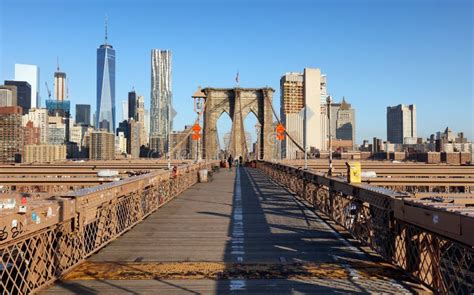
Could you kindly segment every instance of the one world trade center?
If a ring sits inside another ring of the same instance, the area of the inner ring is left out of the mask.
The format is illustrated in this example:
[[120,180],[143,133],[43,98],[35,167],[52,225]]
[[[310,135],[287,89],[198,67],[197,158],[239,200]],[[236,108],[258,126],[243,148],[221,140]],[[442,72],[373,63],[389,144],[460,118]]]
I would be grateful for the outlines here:
[[105,43],[101,45],[97,50],[97,109],[95,121],[95,128],[99,130],[102,129],[112,133],[115,133],[115,51],[112,46],[108,44],[107,27],[107,21],[106,19],[105,34]]

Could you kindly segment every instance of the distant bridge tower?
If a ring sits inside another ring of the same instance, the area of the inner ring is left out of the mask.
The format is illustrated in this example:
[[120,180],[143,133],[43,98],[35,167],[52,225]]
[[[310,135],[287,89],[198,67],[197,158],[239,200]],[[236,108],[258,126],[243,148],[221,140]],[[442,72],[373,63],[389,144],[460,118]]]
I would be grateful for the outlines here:
[[206,159],[216,159],[218,146],[217,121],[223,112],[228,112],[232,121],[229,151],[235,157],[241,156],[247,160],[248,153],[243,122],[250,112],[254,113],[261,127],[259,134],[258,147],[260,158],[267,160],[273,159],[274,153],[274,143],[272,101],[274,90],[271,88],[206,88],[202,90],[207,96],[204,113],[203,154]]

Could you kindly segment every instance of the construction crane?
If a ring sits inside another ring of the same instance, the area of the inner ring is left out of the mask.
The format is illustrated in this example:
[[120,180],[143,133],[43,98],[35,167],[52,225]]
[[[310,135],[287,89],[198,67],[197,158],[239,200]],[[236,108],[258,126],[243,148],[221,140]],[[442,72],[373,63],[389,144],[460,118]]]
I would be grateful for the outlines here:
[[46,88],[48,93],[48,98],[50,101],[51,97],[51,92],[49,88],[48,83],[45,81]]

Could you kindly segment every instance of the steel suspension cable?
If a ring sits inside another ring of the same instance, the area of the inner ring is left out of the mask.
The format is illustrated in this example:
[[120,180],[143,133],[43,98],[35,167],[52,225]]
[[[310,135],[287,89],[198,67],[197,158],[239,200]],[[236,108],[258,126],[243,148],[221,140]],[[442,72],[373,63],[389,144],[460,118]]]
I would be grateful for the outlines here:
[[[276,113],[276,112],[271,101],[269,99],[265,91],[264,96],[264,97],[270,105],[272,110],[273,114],[278,122],[280,125],[281,123],[281,121]],[[306,153],[307,153],[303,147],[295,141],[291,135],[288,132],[285,127],[285,129],[284,132],[293,143],[302,151]]]

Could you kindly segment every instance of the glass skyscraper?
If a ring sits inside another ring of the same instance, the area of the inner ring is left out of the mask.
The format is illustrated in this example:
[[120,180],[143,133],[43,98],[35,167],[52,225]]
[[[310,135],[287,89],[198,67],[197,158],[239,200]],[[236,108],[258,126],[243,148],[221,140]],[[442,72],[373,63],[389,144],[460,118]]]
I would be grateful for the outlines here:
[[28,82],[31,88],[31,103],[30,108],[41,108],[40,93],[40,72],[39,67],[35,65],[19,64],[15,64],[15,81],[24,81]]
[[76,104],[76,111],[75,116],[76,124],[90,125],[90,114],[91,108],[89,104]]
[[97,108],[95,122],[95,129],[105,129],[110,132],[115,133],[115,51],[111,45],[107,43],[107,28],[106,26],[105,44],[101,45],[97,50]]

